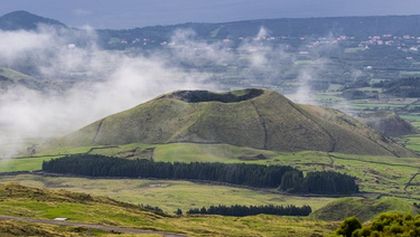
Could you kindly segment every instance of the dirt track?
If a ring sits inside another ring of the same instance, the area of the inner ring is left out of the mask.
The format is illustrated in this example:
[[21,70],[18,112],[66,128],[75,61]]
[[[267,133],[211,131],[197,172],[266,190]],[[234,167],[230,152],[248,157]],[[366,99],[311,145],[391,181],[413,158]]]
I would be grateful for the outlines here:
[[8,216],[4,216],[0,215],[0,220],[9,220],[25,222],[45,224],[76,227],[81,227],[89,229],[93,229],[116,233],[135,234],[155,234],[160,235],[166,237],[186,237],[186,235],[159,231],[141,229],[124,227],[110,226],[106,225],[94,224],[90,224],[74,222],[43,219],[36,219],[25,217]]

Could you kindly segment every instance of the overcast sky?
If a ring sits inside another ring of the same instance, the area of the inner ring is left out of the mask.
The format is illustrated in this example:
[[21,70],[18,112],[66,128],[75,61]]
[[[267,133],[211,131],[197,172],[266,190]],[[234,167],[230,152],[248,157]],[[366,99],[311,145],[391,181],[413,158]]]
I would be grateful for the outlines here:
[[250,19],[294,17],[346,16],[365,15],[395,15],[420,14],[420,0],[70,0],[0,0],[0,15],[17,10],[25,10],[40,15],[60,20],[64,23],[73,26],[91,25],[96,28],[127,28],[161,24],[171,24],[187,22],[220,22]]

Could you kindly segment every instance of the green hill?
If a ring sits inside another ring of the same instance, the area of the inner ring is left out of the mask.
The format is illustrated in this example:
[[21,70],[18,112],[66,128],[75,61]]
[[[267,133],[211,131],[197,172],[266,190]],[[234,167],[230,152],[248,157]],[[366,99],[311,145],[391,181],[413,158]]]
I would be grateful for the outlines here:
[[157,144],[183,142],[202,143],[222,143],[270,150],[285,151],[295,151],[310,150],[359,154],[405,156],[414,156],[413,153],[380,135],[360,122],[336,110],[322,108],[314,106],[295,104],[282,95],[268,90],[249,89],[219,94],[206,91],[179,91],[161,96],[131,109],[102,119],[56,141],[53,145],[66,146],[116,145],[138,142],[148,144]]
[[32,14],[26,11],[15,11],[4,15],[0,17],[0,30],[6,30],[10,31],[15,30],[33,30],[37,28],[39,24],[43,24],[51,26],[64,27],[66,26],[62,23],[52,19],[46,18]]
[[328,204],[324,207],[318,210],[311,214],[311,216],[317,219],[328,221],[337,221],[342,220],[349,216],[355,216],[362,221],[366,221],[383,212],[393,211],[397,211],[405,213],[410,213],[417,214],[420,210],[407,200],[395,198],[387,197],[377,199],[346,198],[335,201]]
[[417,129],[413,126],[407,121],[403,119],[397,114],[395,112],[385,111],[378,111],[376,112],[361,115],[361,119],[366,122],[367,125],[375,129],[386,136],[395,137],[411,134],[415,134]]

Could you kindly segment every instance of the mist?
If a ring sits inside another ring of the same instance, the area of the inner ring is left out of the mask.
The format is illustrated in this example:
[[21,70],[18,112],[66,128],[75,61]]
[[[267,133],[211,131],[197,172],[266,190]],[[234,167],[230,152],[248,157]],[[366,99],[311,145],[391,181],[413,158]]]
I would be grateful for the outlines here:
[[[211,43],[197,39],[194,32],[187,29],[175,31],[171,40],[166,46],[147,54],[135,51],[106,51],[97,46],[95,32],[88,26],[77,32],[41,27],[35,32],[20,31],[8,32],[0,31],[0,64],[12,68],[30,70],[44,87],[35,89],[22,86],[14,86],[0,93],[0,141],[3,158],[15,155],[22,140],[29,138],[46,138],[64,135],[108,115],[125,110],[160,95],[174,90],[195,89],[220,90],[223,86],[223,80],[215,80],[216,75],[212,72],[204,69],[209,65],[223,67],[242,64],[249,78],[262,75],[263,81],[283,80],[283,75],[294,68],[295,54],[286,51],[288,45],[277,45],[270,42],[269,29],[262,27],[259,33],[253,38],[244,40],[238,47],[234,48],[229,40]],[[310,91],[309,83],[316,77],[325,60],[317,59],[316,66],[300,67],[298,80],[302,86],[290,97],[299,102],[314,103]]]

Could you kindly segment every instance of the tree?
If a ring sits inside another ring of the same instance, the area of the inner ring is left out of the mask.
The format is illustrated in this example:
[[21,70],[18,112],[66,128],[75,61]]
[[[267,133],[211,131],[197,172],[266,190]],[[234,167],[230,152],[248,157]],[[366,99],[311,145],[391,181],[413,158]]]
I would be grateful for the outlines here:
[[183,211],[179,208],[175,211],[175,214],[178,216],[182,216],[183,215]]
[[42,169],[47,172],[56,173],[60,173],[98,177],[126,177],[145,178],[168,179],[180,180],[184,179],[193,180],[203,180],[221,182],[261,188],[279,188],[284,191],[293,192],[324,194],[349,194],[358,192],[358,187],[355,178],[347,175],[329,171],[323,172],[310,172],[304,178],[302,172],[290,166],[245,164],[206,163],[202,162],[183,163],[157,162],[138,159],[132,160],[88,154],[75,154],[63,158],[48,160],[43,162]]
[[302,182],[303,177],[301,172],[289,171],[287,171],[282,177],[280,187],[279,185],[279,189],[283,191],[290,192],[298,191],[299,189],[299,187]]
[[352,235],[354,231],[362,228],[362,226],[360,222],[357,218],[353,216],[353,217],[346,218],[344,221],[337,230],[336,233],[339,235],[346,237],[352,237]]
[[276,215],[285,216],[308,216],[312,211],[310,206],[305,205],[301,207],[297,207],[293,205],[281,206],[268,205],[258,206],[248,206],[240,205],[236,204],[231,206],[220,205],[216,206],[211,206],[207,208],[204,207],[200,209],[196,208],[192,208],[186,213],[193,215],[213,215],[236,216],[246,216],[262,214]]
[[335,232],[341,236],[362,237],[377,237],[375,236],[388,237],[400,236],[409,237],[415,237],[420,236],[420,215],[415,215],[407,214],[396,212],[389,212],[387,213],[382,213],[374,218],[364,226],[360,229],[360,224],[354,217],[346,219],[341,225],[337,232]]

